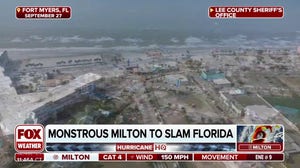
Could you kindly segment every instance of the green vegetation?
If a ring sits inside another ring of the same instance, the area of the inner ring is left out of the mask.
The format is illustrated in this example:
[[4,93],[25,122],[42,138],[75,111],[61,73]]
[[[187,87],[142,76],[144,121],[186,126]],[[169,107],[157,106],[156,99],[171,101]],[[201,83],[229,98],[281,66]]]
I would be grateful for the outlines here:
[[[103,101],[89,100],[85,100],[87,101],[77,103],[71,106],[66,108],[58,114],[59,116],[56,120],[52,120],[52,122],[60,123],[79,124],[106,124],[113,123],[117,114],[116,109],[117,105],[111,100]],[[109,113],[104,113],[104,111],[106,111]]]
[[[269,103],[278,108],[278,110],[280,110],[283,115],[291,121],[295,123],[298,128],[300,128],[300,103],[300,98],[299,96],[295,96],[293,97],[265,97],[265,98]],[[298,109],[299,111],[297,111]],[[286,107],[288,108],[285,108]],[[292,109],[289,109],[290,108]]]
[[[112,124],[116,122],[121,123],[127,123],[125,124],[131,123],[131,124],[135,123],[139,123],[139,121],[143,121],[141,119],[141,115],[136,105],[132,103],[131,98],[129,98],[128,101],[122,101],[114,99],[104,100],[99,100],[87,99],[85,100],[66,107],[61,111],[58,112],[58,114],[52,116],[48,119],[47,124],[58,124],[62,123],[75,124]],[[115,119],[119,118],[119,120]]]
[[264,97],[268,102],[274,106],[276,105],[283,106],[291,108],[299,109],[300,111],[300,98],[299,96],[289,97],[282,97],[266,96],[268,97]]

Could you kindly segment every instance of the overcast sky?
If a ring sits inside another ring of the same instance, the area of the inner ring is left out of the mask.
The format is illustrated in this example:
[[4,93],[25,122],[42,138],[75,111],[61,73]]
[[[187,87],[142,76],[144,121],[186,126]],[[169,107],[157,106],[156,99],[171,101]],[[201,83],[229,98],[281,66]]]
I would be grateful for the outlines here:
[[[292,32],[300,30],[300,1],[298,0],[217,0],[129,0],[5,0],[0,6],[1,15],[0,16],[0,23],[2,34],[9,30],[17,30],[15,31],[29,30],[34,27],[46,30],[50,28],[67,29],[107,29],[122,30],[129,29],[133,30],[144,29],[187,30],[208,31],[214,29],[218,29],[224,31],[231,31],[242,30],[246,32]],[[207,15],[207,10],[210,5],[214,6],[221,5],[244,5],[271,6],[279,5],[285,7],[285,18],[272,20],[266,19],[257,20],[259,19],[215,20],[209,19]],[[15,6],[38,6],[53,5],[59,6],[60,5],[71,6],[73,10],[72,19],[61,21],[41,21],[15,20]]]

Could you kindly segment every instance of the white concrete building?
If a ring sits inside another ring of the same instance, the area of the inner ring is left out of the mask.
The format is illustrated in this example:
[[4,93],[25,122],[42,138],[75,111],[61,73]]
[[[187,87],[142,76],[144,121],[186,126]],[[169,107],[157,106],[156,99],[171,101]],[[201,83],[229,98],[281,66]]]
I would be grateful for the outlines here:
[[[73,101],[71,97],[67,96],[72,96],[74,92],[79,92],[83,94],[88,91],[88,87],[90,83],[95,81],[101,78],[101,76],[96,74],[90,73],[83,75],[79,76],[69,83],[65,85],[56,87],[52,89],[45,93],[32,93],[24,95],[18,95],[13,87],[10,86],[12,82],[9,77],[5,76],[3,73],[4,69],[0,66],[0,128],[4,134],[8,135],[14,133],[14,129],[17,124],[23,124],[26,119],[30,117],[35,118],[35,113],[33,113],[35,110],[41,108],[47,104],[62,100],[62,104],[58,104],[59,105],[53,107],[60,108],[63,104],[67,104]],[[42,116],[46,117],[48,114],[46,113]],[[52,109],[49,111],[54,111],[57,109]]]
[[231,82],[225,78],[220,78],[222,79],[214,79],[213,82],[214,83],[216,87],[220,88],[225,87],[230,87],[231,86]]

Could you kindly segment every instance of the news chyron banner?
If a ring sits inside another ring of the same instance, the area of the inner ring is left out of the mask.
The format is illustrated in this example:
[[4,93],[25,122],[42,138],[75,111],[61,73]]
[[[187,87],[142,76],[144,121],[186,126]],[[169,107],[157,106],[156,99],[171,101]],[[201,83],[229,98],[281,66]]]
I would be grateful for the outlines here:
[[49,125],[45,126],[39,125],[18,125],[15,129],[15,149],[17,152],[14,159],[19,162],[34,161],[265,161],[284,161],[284,129],[283,125],[271,124],[262,124],[260,125]]

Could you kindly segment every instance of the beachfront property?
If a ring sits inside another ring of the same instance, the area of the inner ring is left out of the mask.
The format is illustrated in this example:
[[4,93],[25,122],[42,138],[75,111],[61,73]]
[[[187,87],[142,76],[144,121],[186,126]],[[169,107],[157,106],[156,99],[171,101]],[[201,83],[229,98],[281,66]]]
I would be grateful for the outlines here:
[[[58,111],[66,106],[79,101],[83,95],[84,96],[89,95],[95,87],[93,83],[101,78],[101,76],[93,73],[89,73],[79,76],[71,81],[67,84],[55,87],[46,92],[41,93],[37,93],[25,94],[19,95],[14,87],[12,87],[12,83],[11,78],[5,75],[5,69],[0,65],[0,109],[3,109],[0,113],[1,118],[0,123],[0,128],[4,135],[8,135],[13,134],[14,129],[16,125],[20,124],[29,123],[41,123],[50,117]],[[6,59],[1,59],[0,64],[4,65]]]
[[86,97],[90,96],[94,92],[95,86],[94,81],[100,79],[100,76],[95,74],[89,73],[78,77],[69,83],[65,85],[59,86],[52,90],[51,93],[53,94],[52,98],[45,101],[45,104],[38,108],[33,111],[38,122],[44,124],[45,121],[51,117],[56,116],[57,113],[62,110],[66,107],[73,104],[81,101]]

